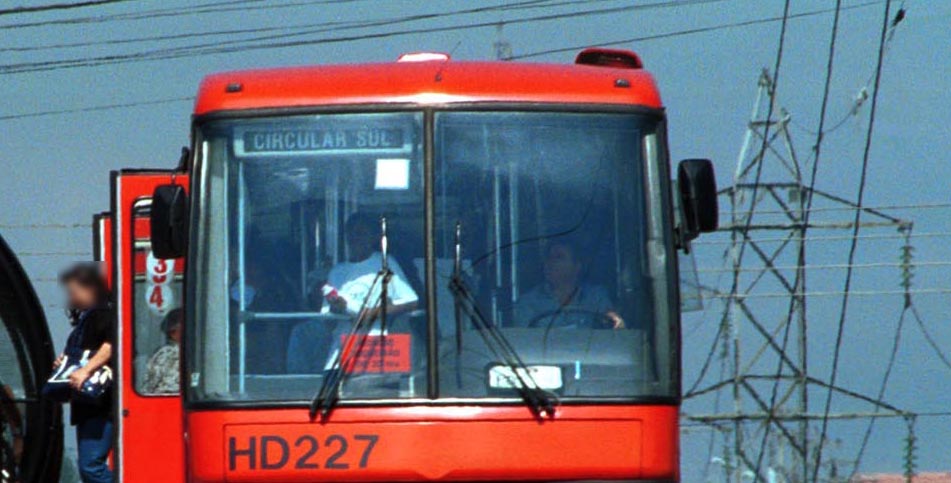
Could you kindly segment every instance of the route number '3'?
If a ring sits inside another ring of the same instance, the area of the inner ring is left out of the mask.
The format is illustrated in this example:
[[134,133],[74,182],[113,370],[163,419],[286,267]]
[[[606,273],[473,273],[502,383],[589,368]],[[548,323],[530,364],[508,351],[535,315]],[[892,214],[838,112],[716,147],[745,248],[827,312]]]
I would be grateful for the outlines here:
[[165,315],[174,304],[174,295],[170,284],[174,276],[174,260],[157,259],[153,256],[152,252],[148,252],[146,259],[147,285],[145,297],[149,308],[154,314],[161,316]]

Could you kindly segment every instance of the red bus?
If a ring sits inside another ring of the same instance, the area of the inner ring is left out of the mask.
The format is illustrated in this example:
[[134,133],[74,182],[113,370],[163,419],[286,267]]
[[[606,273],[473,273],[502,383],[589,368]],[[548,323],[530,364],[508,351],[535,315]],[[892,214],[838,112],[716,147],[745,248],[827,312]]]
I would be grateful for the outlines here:
[[[676,252],[717,225],[716,188],[710,161],[683,160],[673,176],[667,150],[665,114],[655,82],[634,52],[589,48],[570,65],[451,61],[444,53],[405,54],[396,62],[229,72],[206,77],[197,94],[191,144],[176,171],[122,171],[113,175],[112,255],[120,309],[120,437],[117,461],[123,481],[255,482],[322,481],[678,481],[678,410],[680,402],[679,280]],[[139,383],[150,353],[163,343],[157,320],[184,301],[185,329],[181,347],[181,394],[149,394]]]

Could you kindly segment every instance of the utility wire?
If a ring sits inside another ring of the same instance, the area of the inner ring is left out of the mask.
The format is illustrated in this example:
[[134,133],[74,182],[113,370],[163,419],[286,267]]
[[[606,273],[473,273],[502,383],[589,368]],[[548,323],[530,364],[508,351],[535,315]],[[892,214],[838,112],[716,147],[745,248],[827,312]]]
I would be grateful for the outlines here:
[[[942,203],[926,203],[910,205],[911,204],[870,206],[862,207],[864,211],[878,211],[904,209],[930,209],[947,208],[951,207],[951,203],[940,202]],[[853,205],[846,207],[836,207],[810,208],[808,212],[840,212],[844,211],[853,212],[855,208]],[[788,210],[757,210],[756,214],[760,215],[765,214],[788,214]],[[734,213],[749,213],[747,212],[731,212]]]
[[[769,130],[771,126],[775,105],[774,97],[778,90],[780,74],[790,11],[790,0],[786,0],[784,6],[776,56],[773,68],[772,80],[768,87],[770,101],[768,106],[761,147],[757,156],[758,162],[752,192],[750,204],[750,211],[754,210],[757,202],[757,193],[760,183],[764,164],[764,156],[768,147],[769,139]],[[770,421],[766,422],[761,447],[758,455],[753,478],[758,482],[761,477],[761,467],[765,450],[765,446],[770,428]],[[742,262],[743,255],[748,242],[748,234],[753,218],[751,214],[746,219],[746,227],[742,234],[742,239],[734,265],[736,269]],[[735,271],[731,293],[737,293],[739,286],[739,271]]]
[[[756,19],[670,32],[665,33],[592,43],[531,52],[512,56],[510,60],[515,60],[539,57],[552,54],[578,51],[585,48],[595,46],[615,46],[643,41],[656,40],[736,28],[783,21],[783,16]],[[796,19],[810,17],[832,12],[835,10],[828,8],[789,15],[788,19]],[[844,7],[841,10],[849,10],[863,8],[882,3],[882,1],[872,1]]]
[[[814,157],[807,194],[800,236],[805,239],[808,230],[820,157],[823,127],[825,122],[834,63],[836,42],[841,9],[841,0],[836,0],[835,9],[830,37],[823,94],[821,104],[817,139],[813,149]],[[771,426],[772,416],[776,410],[780,381],[784,366],[783,358],[779,357],[777,362],[776,377],[772,384],[768,415],[760,448],[755,475],[759,475]],[[805,313],[806,308],[805,297],[792,296],[790,300],[786,320],[781,350],[784,354],[788,348],[789,336],[797,303],[801,303],[799,309]],[[805,241],[798,244],[797,265],[793,287],[795,291],[805,292],[805,256]],[[803,451],[802,460],[804,476],[808,471],[808,438],[804,438],[801,444]],[[804,410],[808,407],[808,389],[803,385],[802,390]],[[802,357],[801,373],[808,374],[807,359]],[[801,322],[804,326],[806,318],[802,317]],[[802,332],[807,331],[806,327],[801,327]],[[764,162],[761,156],[760,163]]]
[[[822,132],[822,136],[826,136],[838,130],[842,127],[852,118],[856,116],[868,98],[868,90],[874,78],[874,71],[859,90],[848,112],[843,116],[829,128]],[[904,19],[905,15],[904,1],[893,19],[889,28],[889,33],[884,50],[886,56],[895,33],[897,25]],[[814,136],[819,133],[798,124],[794,119],[789,124],[806,133]]]
[[[828,270],[845,269],[850,266],[857,269],[874,268],[891,268],[905,266],[900,262],[875,262],[871,263],[861,263],[850,265],[842,263],[838,264],[795,265],[773,265],[768,268],[779,271],[786,270],[793,270],[801,268],[812,270]],[[733,272],[730,267],[700,267],[695,270],[699,273],[710,273]],[[951,261],[927,261],[915,263],[916,268],[932,266],[939,267],[951,266]],[[752,267],[747,269],[741,269],[741,271],[748,272],[758,272],[763,269],[760,267]]]
[[43,12],[58,10],[64,10],[120,3],[128,2],[134,0],[91,0],[73,3],[61,3],[31,6],[24,6],[4,9],[0,9],[0,16],[6,15]]
[[4,115],[0,117],[0,121],[6,121],[57,115],[80,113],[127,108],[191,101],[193,101],[195,97],[184,97],[166,98],[147,101],[123,103],[93,106],[69,109],[54,110],[20,114]]
[[[102,46],[199,38],[228,35],[281,32],[280,36],[237,39],[229,41],[231,44],[261,39],[284,38],[338,30],[361,29],[451,16],[494,11],[509,11],[540,8],[551,8],[577,4],[580,0],[568,0],[552,3],[554,0],[533,0],[498,6],[480,7],[439,13],[421,14],[375,20],[330,21],[317,23],[311,22],[303,24],[192,32],[91,41],[71,42],[52,44],[5,47],[0,48],[0,52],[27,52],[97,46]],[[585,0],[585,3],[609,1],[614,0]],[[216,43],[202,45],[220,45]]]
[[[855,203],[861,208],[864,200],[871,146],[874,132],[874,125],[877,103],[879,98],[884,51],[889,25],[891,0],[886,0],[881,31],[875,74],[874,90],[872,96],[866,140],[864,150],[858,192]],[[834,386],[836,381],[842,345],[853,271],[852,269],[847,269],[845,277],[844,290],[835,341],[830,379],[830,386]],[[823,418],[817,448],[816,463],[813,470],[812,481],[818,482],[820,468],[822,463],[824,442],[828,428],[828,416],[831,410],[833,392],[830,388],[826,394]],[[856,208],[853,229],[853,239],[850,245],[848,260],[848,264],[853,264],[858,243],[858,235],[863,209]]]
[[251,28],[192,32],[161,35],[145,36],[103,40],[59,43],[52,44],[0,47],[0,52],[29,52],[65,49],[81,47],[92,47],[179,40],[194,38],[200,38],[280,31],[281,32],[308,27],[320,26],[331,27],[341,27],[348,26],[361,27],[364,22],[354,21],[333,21],[328,22],[301,24],[290,26],[257,27]]
[[78,229],[76,228],[90,229],[90,223],[45,223],[41,224],[0,224],[0,229]]
[[[759,243],[768,243],[805,240],[810,242],[852,240],[852,235],[830,235],[830,236],[792,237],[752,238],[750,240]],[[898,234],[876,234],[874,235],[861,235],[857,238],[864,240],[891,240],[900,238],[904,239],[906,235]],[[922,233],[916,233],[911,236],[916,239],[929,238],[946,238],[951,237],[951,232],[926,232]],[[692,246],[699,245],[718,245],[731,244],[731,240],[709,240],[701,242],[697,241],[692,242]]]
[[[886,367],[884,375],[877,394],[877,399],[881,401],[884,397],[897,356],[900,347],[901,337],[906,317],[911,305],[906,303],[901,312],[893,337],[893,343]],[[861,443],[851,472],[850,479],[858,472],[877,419],[871,418],[863,435]],[[879,408],[876,406],[874,410],[877,413]]]
[[[231,0],[195,5],[188,7],[165,8],[112,14],[70,18],[0,25],[0,30],[38,27],[58,25],[70,25],[137,20],[152,20],[158,18],[176,17],[200,14],[238,11],[249,13],[254,11],[318,5],[358,2],[367,0],[315,0],[291,2],[278,2],[255,6],[246,6],[249,4],[265,2],[267,0]],[[113,2],[131,1],[133,0],[113,0]]]
[[738,299],[742,300],[757,299],[774,299],[787,298],[792,296],[805,297],[818,297],[841,296],[847,294],[851,296],[871,296],[894,295],[905,295],[906,293],[917,294],[947,294],[951,293],[951,287],[937,287],[933,288],[927,288],[915,289],[910,291],[902,290],[851,290],[847,292],[839,290],[827,291],[790,292],[786,291],[750,294],[741,294],[735,295],[724,292],[705,290],[709,293],[708,298],[721,299]]
[[924,323],[915,305],[911,304],[910,309],[913,315],[913,317],[930,347],[934,350],[936,354],[945,366],[951,369],[951,358],[944,353]]
[[79,256],[88,255],[88,252],[80,251],[50,251],[48,252],[21,252],[17,253],[17,256],[26,257],[49,257],[72,256]]
[[[951,369],[951,361],[934,340],[921,318],[914,304],[911,294],[911,279],[913,275],[912,269],[918,267],[918,263],[912,263],[910,244],[907,240],[903,252],[903,280],[902,285],[908,292],[904,298],[905,302],[893,337],[894,343],[879,391],[878,400],[883,399],[898,351],[901,334],[906,315],[911,312],[915,319],[926,340],[945,366]],[[859,470],[877,418],[872,418],[867,426],[850,476],[854,476]],[[877,406],[874,412],[878,412]],[[898,11],[903,12],[903,8]]]
[[[61,60],[0,65],[0,73],[21,73],[107,65],[123,63],[175,59],[207,55],[329,44],[366,40],[490,27],[498,27],[499,21],[489,21],[448,26],[328,37],[313,39],[287,40],[288,34],[265,39],[276,41],[237,45],[222,46],[221,42],[210,43],[174,48],[167,48],[124,54],[118,54]],[[548,21],[610,14],[648,9],[667,8],[705,3],[721,2],[726,0],[672,0],[662,2],[566,12],[519,18],[505,21],[507,25]],[[263,39],[246,39],[242,42],[258,41]],[[430,14],[437,18],[440,14]],[[494,7],[482,7],[488,9]]]

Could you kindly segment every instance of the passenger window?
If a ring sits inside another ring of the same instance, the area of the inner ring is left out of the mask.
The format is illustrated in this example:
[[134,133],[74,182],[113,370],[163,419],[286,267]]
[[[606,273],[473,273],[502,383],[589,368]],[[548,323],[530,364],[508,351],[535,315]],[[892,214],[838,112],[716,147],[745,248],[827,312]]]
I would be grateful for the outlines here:
[[174,260],[157,259],[152,255],[149,237],[149,224],[147,203],[136,203],[133,231],[133,340],[133,379],[136,392],[145,395],[176,395],[180,393],[179,368],[179,343],[183,328],[183,314],[181,309],[184,263],[182,259]]

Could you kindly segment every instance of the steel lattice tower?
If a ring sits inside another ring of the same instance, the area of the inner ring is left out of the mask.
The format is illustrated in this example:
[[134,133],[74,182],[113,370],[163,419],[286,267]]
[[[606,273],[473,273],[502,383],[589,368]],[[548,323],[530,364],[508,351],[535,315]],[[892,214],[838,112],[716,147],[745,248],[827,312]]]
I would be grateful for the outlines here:
[[[729,267],[724,273],[731,277],[728,290],[705,286],[708,297],[723,299],[724,308],[718,329],[719,355],[724,372],[718,381],[702,372],[697,384],[686,393],[685,398],[722,397],[732,402],[732,410],[685,416],[689,420],[712,425],[723,434],[723,452],[717,459],[723,466],[729,481],[809,482],[815,458],[813,422],[821,418],[820,404],[810,404],[810,392],[831,390],[885,412],[901,413],[900,409],[837,385],[830,388],[828,382],[809,374],[809,332],[806,249],[811,231],[852,229],[852,216],[835,216],[861,209],[866,217],[861,227],[886,227],[908,232],[912,223],[873,209],[860,207],[845,198],[814,189],[807,168],[796,151],[790,130],[791,115],[778,104],[769,73],[765,69],[758,80],[758,92],[730,186],[721,191],[721,198],[731,209],[720,231],[730,234],[729,248],[725,254]],[[859,413],[833,413],[831,419],[868,417]]]

